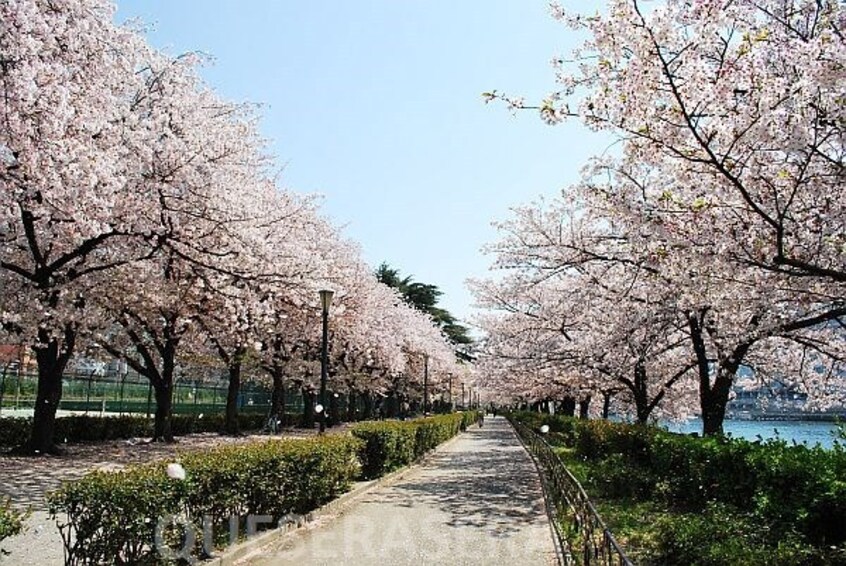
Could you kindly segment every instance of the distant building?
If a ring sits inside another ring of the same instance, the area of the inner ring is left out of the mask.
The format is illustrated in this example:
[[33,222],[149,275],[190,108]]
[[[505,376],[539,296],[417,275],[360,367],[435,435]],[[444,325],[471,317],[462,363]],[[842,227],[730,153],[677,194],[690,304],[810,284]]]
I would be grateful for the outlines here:
[[0,344],[0,369],[7,370],[20,370],[25,371],[29,369],[34,362],[30,348],[20,344]]

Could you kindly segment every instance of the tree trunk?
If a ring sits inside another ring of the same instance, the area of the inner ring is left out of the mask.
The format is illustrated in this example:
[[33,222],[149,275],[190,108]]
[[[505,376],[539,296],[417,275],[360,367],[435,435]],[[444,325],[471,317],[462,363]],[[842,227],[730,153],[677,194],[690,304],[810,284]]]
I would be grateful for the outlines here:
[[374,404],[372,394],[369,392],[364,392],[363,396],[364,406],[364,411],[363,418],[366,420],[372,420],[374,412]]
[[305,428],[314,428],[315,418],[314,405],[315,407],[315,393],[304,388],[302,391],[303,400],[304,402],[302,418],[302,426]]
[[602,418],[606,420],[609,418],[610,405],[613,394],[610,392],[603,392],[603,401]]
[[340,409],[340,401],[334,392],[332,393],[328,393],[329,402],[328,413],[329,420],[328,418],[327,426],[331,427],[339,424],[341,420]]
[[236,435],[240,434],[238,415],[238,400],[240,392],[241,382],[241,355],[234,355],[229,366],[229,379],[227,395],[225,421],[225,434]]
[[637,363],[634,368],[634,388],[632,392],[634,398],[636,411],[636,417],[638,424],[647,424],[651,412],[646,381],[647,379],[645,366],[641,363]]
[[710,378],[712,371],[708,358],[704,338],[704,322],[707,311],[694,312],[688,313],[688,323],[693,350],[696,356],[699,379],[700,406],[703,422],[703,435],[708,436],[722,435],[726,409],[732,384],[739,368],[754,340],[747,341],[737,344],[729,355],[718,360],[713,385]]
[[62,395],[62,375],[74,349],[76,334],[75,329],[69,325],[64,330],[64,345],[60,347],[59,341],[43,329],[39,330],[39,339],[43,346],[34,349],[38,367],[37,395],[30,439],[20,449],[20,453],[36,455],[61,453],[54,440],[56,414]]
[[384,401],[385,417],[391,419],[396,418],[397,414],[397,406],[396,393],[392,392]]
[[574,417],[576,408],[576,402],[575,398],[571,397],[565,397],[561,403],[561,411],[563,415],[570,417]]
[[716,379],[705,396],[700,399],[703,423],[703,435],[708,436],[712,436],[723,435],[724,431],[723,427],[728,399],[735,372],[731,367],[721,367],[718,371]]
[[355,422],[357,415],[357,395],[354,389],[350,388],[347,399],[347,422]]
[[588,396],[587,397],[579,401],[579,419],[588,419],[590,402],[592,397]]
[[153,440],[155,442],[174,442],[174,437],[172,427],[172,379],[161,381],[153,384],[156,403]]
[[284,377],[282,371],[278,369],[274,369],[272,376],[272,387],[271,400],[270,417],[277,417],[278,422],[282,423],[284,419],[285,407],[285,400]]

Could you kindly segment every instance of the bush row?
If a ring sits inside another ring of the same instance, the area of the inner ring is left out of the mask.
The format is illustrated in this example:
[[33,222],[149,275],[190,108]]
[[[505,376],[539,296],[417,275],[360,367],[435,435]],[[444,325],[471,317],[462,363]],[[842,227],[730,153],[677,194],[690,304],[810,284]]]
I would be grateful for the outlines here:
[[[142,416],[109,416],[76,415],[57,418],[54,437],[58,443],[114,440],[144,437],[151,437],[153,433],[153,419]],[[172,420],[172,430],[176,436],[204,432],[221,432],[224,428],[224,414],[216,414],[207,416],[191,415],[173,415]],[[32,422],[31,418],[22,417],[18,418],[0,418],[0,446],[9,447],[19,445],[29,438]],[[245,431],[260,430],[265,426],[268,417],[263,414],[239,414],[240,428]],[[295,422],[295,415],[287,415],[283,421],[286,425]]]
[[755,519],[766,526],[772,540],[786,539],[796,533],[816,547],[844,544],[846,540],[846,449],[836,444],[832,450],[790,444],[781,440],[754,442],[723,437],[705,438],[670,433],[662,429],[597,420],[590,421],[522,412],[514,417],[537,430],[544,423],[550,427],[549,441],[575,449],[577,457],[597,463],[593,484],[608,496],[660,500],[670,508],[686,511],[700,511],[713,503],[728,505],[736,509],[751,512]]
[[408,421],[370,421],[357,424],[351,430],[352,434],[363,441],[362,449],[359,455],[362,466],[362,474],[365,479],[372,479],[411,463],[439,444],[456,435],[460,431],[479,419],[479,412],[469,411],[468,412],[434,416]]
[[[275,523],[290,513],[304,514],[345,491],[360,471],[357,456],[361,441],[348,435],[329,435],[315,438],[270,440],[252,444],[222,447],[181,456],[179,460],[185,471],[185,480],[170,478],[166,472],[166,462],[131,467],[121,472],[94,472],[77,481],[66,484],[48,497],[51,515],[57,520],[65,546],[66,564],[137,563],[153,562],[164,547],[155,537],[168,542],[167,548],[183,548],[184,541],[194,539],[184,549],[184,556],[194,555],[203,544],[203,528],[217,542],[229,532],[231,518],[266,516]],[[185,539],[187,530],[195,534]]]
[[405,422],[384,421],[363,423],[355,427],[352,435],[328,435],[307,439],[278,439],[184,454],[177,459],[185,471],[185,479],[169,478],[165,462],[130,467],[121,472],[94,472],[77,481],[66,484],[48,497],[50,512],[59,525],[64,543],[66,564],[122,564],[153,563],[165,556],[178,556],[187,561],[225,543],[234,516],[239,530],[250,529],[249,517],[265,517],[265,527],[274,526],[292,514],[303,515],[344,492],[353,480],[360,477],[372,478],[413,460],[478,419],[477,412],[432,417]]

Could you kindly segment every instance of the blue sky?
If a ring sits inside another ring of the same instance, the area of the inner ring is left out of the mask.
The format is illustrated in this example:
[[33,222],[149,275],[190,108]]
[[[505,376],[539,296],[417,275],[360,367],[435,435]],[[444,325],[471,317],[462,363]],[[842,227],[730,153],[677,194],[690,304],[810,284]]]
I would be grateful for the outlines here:
[[[197,50],[210,54],[215,61],[202,71],[207,82],[228,99],[261,103],[262,129],[282,170],[282,185],[297,191],[325,195],[324,211],[361,245],[365,259],[374,266],[384,260],[420,281],[438,285],[444,292],[443,305],[463,319],[471,314],[472,298],[464,286],[465,278],[484,276],[490,261],[478,248],[497,238],[490,222],[508,217],[508,208],[558,191],[577,180],[579,169],[591,155],[604,151],[609,142],[577,124],[548,127],[532,111],[513,115],[502,105],[484,105],[480,93],[494,89],[536,100],[555,88],[550,59],[567,54],[577,41],[572,32],[549,16],[546,2],[538,0],[385,0],[329,1],[118,0],[118,21],[139,17],[149,29],[150,43],[173,54]],[[594,11],[600,2],[570,0],[569,7]]]

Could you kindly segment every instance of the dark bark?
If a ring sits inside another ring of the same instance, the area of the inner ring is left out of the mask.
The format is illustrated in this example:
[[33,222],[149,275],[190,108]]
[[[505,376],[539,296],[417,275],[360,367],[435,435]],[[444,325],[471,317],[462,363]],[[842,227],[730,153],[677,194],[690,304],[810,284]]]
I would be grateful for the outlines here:
[[235,435],[240,433],[238,414],[238,400],[240,392],[241,382],[241,355],[236,355],[231,358],[229,366],[229,377],[226,406],[225,423],[224,427],[226,434]]
[[37,393],[30,439],[19,449],[21,453],[34,455],[45,454],[56,454],[60,452],[54,441],[56,413],[62,397],[62,376],[66,366],[73,353],[77,331],[69,324],[65,329],[62,343],[43,329],[39,330],[39,339],[42,346],[34,349],[38,368],[38,376]]
[[387,398],[384,401],[385,418],[393,419],[397,417],[398,409],[398,404],[395,392],[391,392]]
[[574,417],[576,408],[576,399],[568,396],[563,399],[560,404],[562,414],[569,417]]
[[[181,338],[181,333],[176,330],[179,318],[178,314],[173,313],[163,314],[165,322],[160,334],[145,323],[142,318],[128,311],[119,320],[140,358],[128,356],[121,350],[106,342],[100,343],[103,348],[117,358],[122,357],[131,368],[148,379],[155,393],[156,404],[153,442],[174,442],[171,424],[172,416],[172,399],[176,354]],[[139,331],[134,325],[139,324],[143,330]]]
[[603,401],[602,418],[607,420],[609,416],[610,406],[611,400],[613,396],[613,393],[608,391],[603,391]]
[[282,370],[278,368],[274,368],[271,375],[272,379],[272,387],[271,400],[270,417],[277,417],[280,423],[283,421],[285,409],[285,395],[284,376]]
[[722,435],[724,433],[723,426],[727,404],[732,383],[735,374],[727,368],[721,367],[713,384],[706,393],[700,400],[703,423],[703,435],[708,436]]
[[634,370],[634,387],[632,391],[635,403],[636,413],[636,419],[639,424],[647,424],[652,408],[649,402],[647,386],[647,377],[645,365],[642,363],[636,363]]
[[591,400],[591,396],[587,396],[587,397],[579,401],[579,419],[588,419],[589,408]]
[[365,420],[369,420],[373,419],[374,411],[374,404],[372,394],[366,391],[363,394],[363,398],[364,412],[363,417]]
[[723,435],[723,425],[730,392],[736,373],[753,342],[749,341],[736,345],[729,355],[718,359],[713,383],[711,383],[711,367],[708,359],[704,337],[705,327],[704,320],[708,311],[704,310],[694,313],[688,313],[688,324],[693,349],[696,357],[699,381],[700,406],[703,422],[703,434],[707,436]]
[[316,394],[312,391],[304,388],[302,390],[303,402],[304,402],[301,426],[308,428],[313,428],[315,423],[315,413],[314,411]]
[[153,442],[174,442],[174,437],[172,427],[172,382],[158,382],[153,384],[156,403]]
[[329,402],[328,413],[329,418],[327,424],[329,427],[335,426],[341,422],[340,405],[340,400],[336,393],[327,393]]
[[347,422],[355,422],[357,419],[357,392],[353,389],[349,389],[347,400]]

